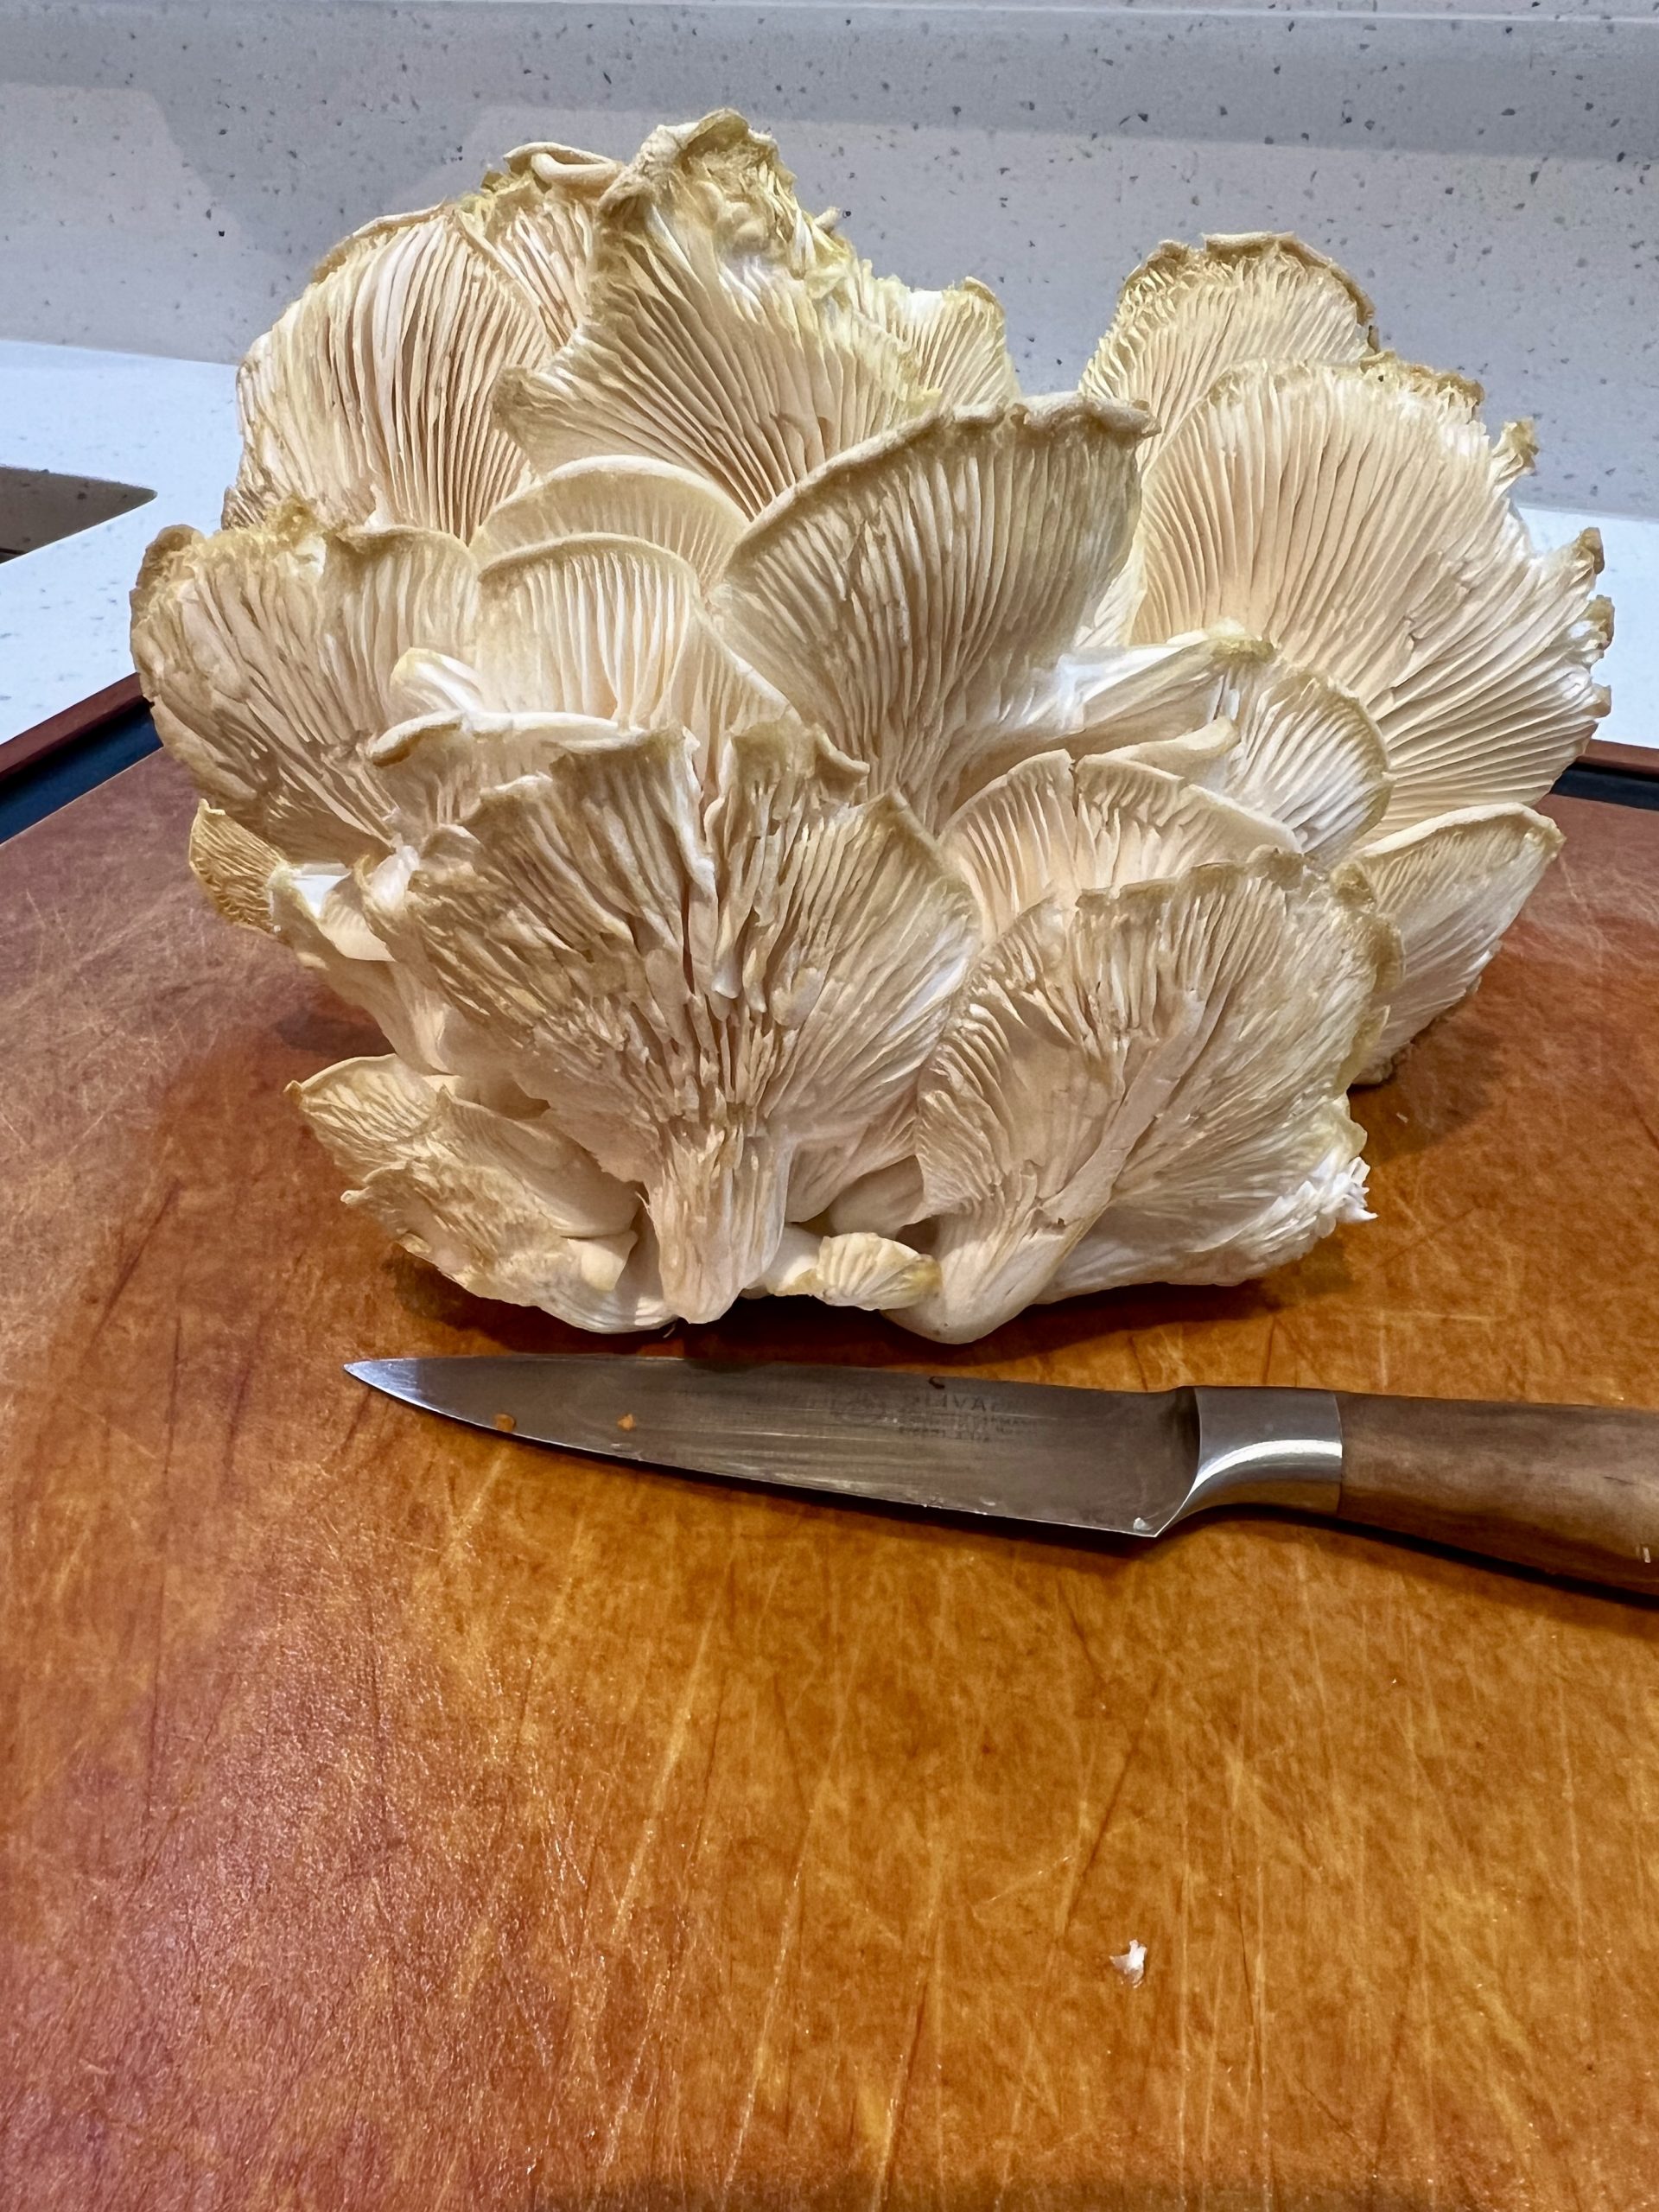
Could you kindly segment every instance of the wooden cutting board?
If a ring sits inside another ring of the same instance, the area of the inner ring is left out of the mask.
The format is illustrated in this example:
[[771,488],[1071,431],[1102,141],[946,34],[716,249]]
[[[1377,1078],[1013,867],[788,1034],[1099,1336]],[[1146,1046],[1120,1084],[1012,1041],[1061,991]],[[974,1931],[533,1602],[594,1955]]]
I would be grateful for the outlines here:
[[[149,760],[0,852],[4,1567],[0,2202],[48,2208],[1618,2208],[1659,2203],[1659,1611],[1412,1548],[1270,1519],[1198,1529],[1154,1549],[1090,1548],[832,1509],[584,1464],[423,1419],[362,1391],[339,1368],[360,1354],[574,1345],[556,1324],[467,1300],[348,1213],[282,1086],[372,1040],[276,946],[215,923],[183,870],[188,798],[171,764]],[[982,1346],[938,1356],[878,1321],[771,1304],[683,1337],[696,1351],[961,1364],[1010,1376],[1135,1388],[1189,1379],[1659,1405],[1659,815],[1560,801],[1569,845],[1478,994],[1359,1106],[1372,1134],[1376,1216],[1261,1287],[1122,1295],[1036,1313]],[[1147,1949],[1139,1988],[1112,1967],[1133,1939]]]

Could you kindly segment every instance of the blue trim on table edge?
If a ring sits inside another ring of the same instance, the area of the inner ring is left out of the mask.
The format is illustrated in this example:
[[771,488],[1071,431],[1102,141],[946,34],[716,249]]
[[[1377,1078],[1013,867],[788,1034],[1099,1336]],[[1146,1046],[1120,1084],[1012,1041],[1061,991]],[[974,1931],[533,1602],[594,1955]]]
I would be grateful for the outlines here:
[[1655,773],[1643,774],[1613,766],[1580,762],[1567,769],[1553,788],[1554,794],[1604,801],[1641,809],[1659,810],[1659,748],[1656,748]]
[[83,737],[71,741],[9,775],[4,773],[4,749],[0,747],[0,843],[33,825],[160,747],[149,709],[139,706]]
[[[149,709],[139,708],[8,776],[3,770],[3,748],[0,748],[0,843],[44,818],[160,747]],[[1659,811],[1659,774],[1648,777],[1616,768],[1580,763],[1567,769],[1553,788],[1556,793]]]

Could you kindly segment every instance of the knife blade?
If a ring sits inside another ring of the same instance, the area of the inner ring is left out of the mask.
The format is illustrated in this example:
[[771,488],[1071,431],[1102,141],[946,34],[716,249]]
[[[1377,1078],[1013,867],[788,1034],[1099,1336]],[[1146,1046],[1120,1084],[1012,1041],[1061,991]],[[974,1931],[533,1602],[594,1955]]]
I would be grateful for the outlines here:
[[1277,1506],[1444,1543],[1548,1572],[1659,1592],[1659,1414],[1611,1408],[1365,1397],[1319,1390],[1196,1386],[1146,1394],[998,1381],[956,1373],[579,1354],[395,1357],[351,1363],[347,1373],[403,1403],[516,1439],[671,1471],[1051,1529],[1151,1539],[1211,1506]]

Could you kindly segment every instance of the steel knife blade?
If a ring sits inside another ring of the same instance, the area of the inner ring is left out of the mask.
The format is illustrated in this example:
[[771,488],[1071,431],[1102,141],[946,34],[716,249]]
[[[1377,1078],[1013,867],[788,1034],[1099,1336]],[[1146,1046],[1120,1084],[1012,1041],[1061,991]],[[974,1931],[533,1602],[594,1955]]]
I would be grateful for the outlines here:
[[1001,1381],[950,1372],[581,1354],[438,1357],[354,1362],[346,1372],[403,1403],[517,1439],[671,1471],[1049,1528],[1151,1539],[1211,1505],[1277,1505],[1450,1544],[1535,1568],[1659,1592],[1659,1414],[1628,1410],[1356,1396],[1313,1389],[1189,1386],[1147,1395]]

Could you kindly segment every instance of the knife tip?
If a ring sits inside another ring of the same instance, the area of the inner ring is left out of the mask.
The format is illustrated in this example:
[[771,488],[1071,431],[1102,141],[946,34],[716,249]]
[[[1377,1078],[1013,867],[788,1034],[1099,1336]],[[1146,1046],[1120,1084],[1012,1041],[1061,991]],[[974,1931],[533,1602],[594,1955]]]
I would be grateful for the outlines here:
[[429,1403],[423,1376],[424,1362],[418,1358],[389,1357],[343,1363],[343,1371],[361,1383],[394,1399],[419,1406]]
[[396,1363],[385,1360],[362,1360],[343,1363],[343,1372],[364,1384],[378,1389],[386,1389]]

